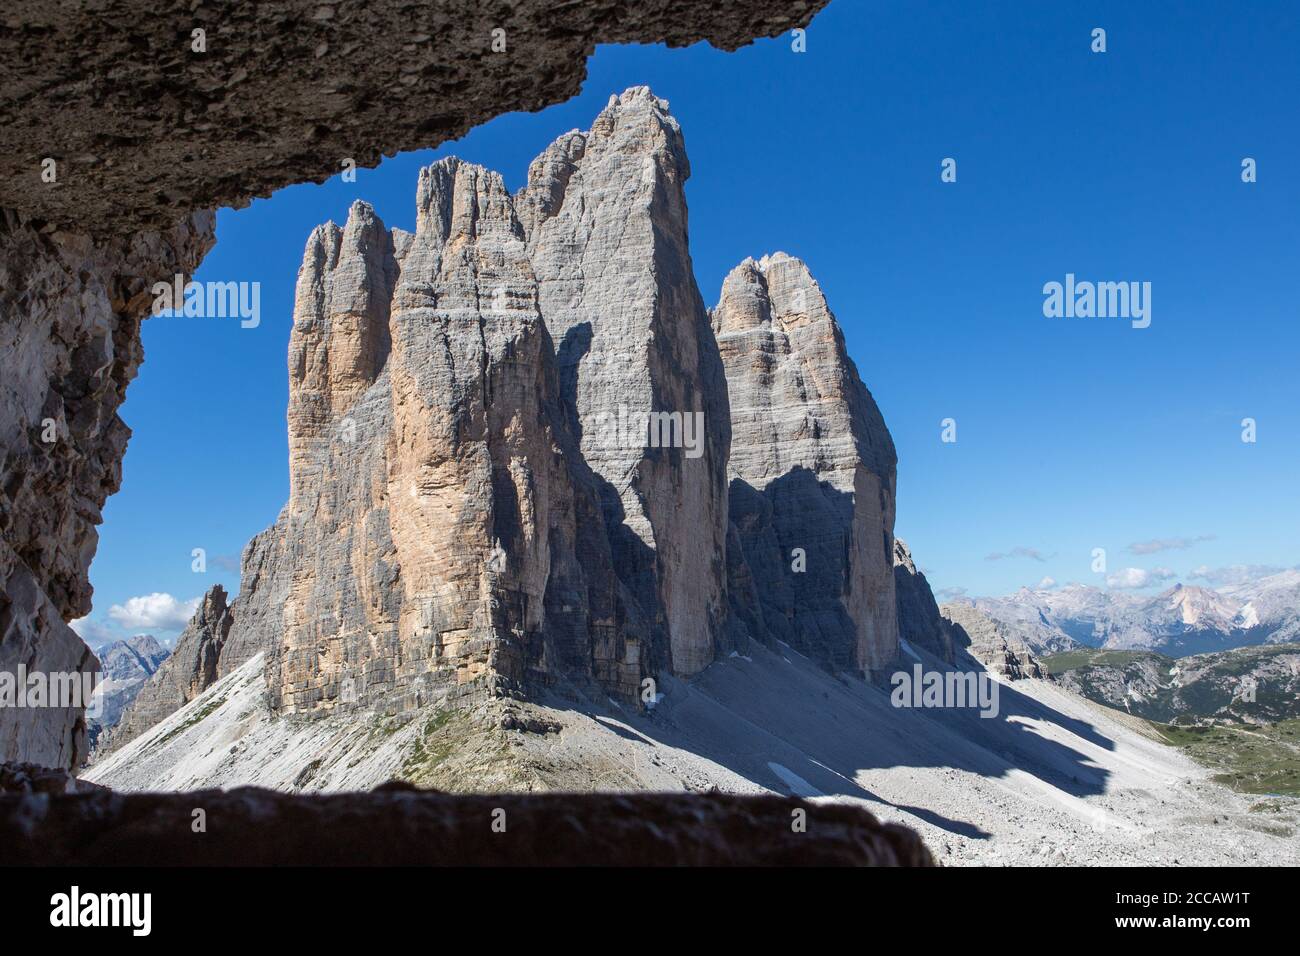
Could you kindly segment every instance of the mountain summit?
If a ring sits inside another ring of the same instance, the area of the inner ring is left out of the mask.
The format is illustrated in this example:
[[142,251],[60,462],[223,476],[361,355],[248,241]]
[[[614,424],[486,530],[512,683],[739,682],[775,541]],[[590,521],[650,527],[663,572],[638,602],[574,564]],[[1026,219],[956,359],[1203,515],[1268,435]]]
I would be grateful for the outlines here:
[[[642,86],[612,97],[588,131],[565,133],[530,165],[527,185],[511,196],[498,173],[448,157],[420,171],[415,234],[387,228],[367,203],[356,202],[345,225],[323,224],[308,239],[298,279],[289,355],[290,496],[277,522],[245,549],[241,589],[217,640],[182,642],[167,671],[188,675],[183,693],[142,694],[150,713],[128,713],[116,746],[215,680],[264,653],[267,697],[273,715],[363,709],[398,715],[457,700],[529,696],[548,688],[588,689],[637,706],[655,702],[657,681],[696,675],[718,658],[781,641],[830,670],[873,675],[893,664],[899,649],[893,534],[896,454],[883,418],[856,371],[828,302],[804,263],[782,253],[743,261],[726,279],[718,307],[706,309],[692,273],[683,185],[690,173],[682,133],[666,102]],[[938,633],[937,608],[917,598],[918,627]]]

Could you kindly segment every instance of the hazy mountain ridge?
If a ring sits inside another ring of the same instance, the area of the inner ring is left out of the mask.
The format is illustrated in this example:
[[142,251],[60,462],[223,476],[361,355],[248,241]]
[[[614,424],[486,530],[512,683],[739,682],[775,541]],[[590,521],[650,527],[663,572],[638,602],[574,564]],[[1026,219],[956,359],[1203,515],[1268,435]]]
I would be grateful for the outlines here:
[[146,683],[168,658],[171,652],[148,633],[104,645],[97,652],[100,659],[102,677],[96,691],[100,709],[98,716],[87,716],[87,732],[89,741],[93,747],[104,731],[116,725],[125,710],[134,700]]
[[1078,649],[1049,657],[1043,662],[1063,686],[1095,701],[1162,723],[1196,724],[1241,723],[1270,723],[1300,717],[1300,643],[1247,647],[1179,658],[1148,651]]
[[1157,651],[1175,658],[1253,645],[1286,643],[1300,639],[1300,571],[1290,569],[1240,584],[1218,588],[1178,584],[1154,596],[1073,584],[1055,589],[1022,589],[1008,596],[959,599],[955,603],[971,605],[1008,628],[1035,653],[1053,654],[1079,647]]

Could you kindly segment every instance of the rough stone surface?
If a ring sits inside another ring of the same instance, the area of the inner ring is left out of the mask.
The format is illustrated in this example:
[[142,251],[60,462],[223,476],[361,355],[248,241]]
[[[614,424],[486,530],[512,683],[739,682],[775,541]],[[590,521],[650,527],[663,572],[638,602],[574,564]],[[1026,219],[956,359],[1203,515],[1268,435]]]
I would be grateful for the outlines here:
[[[130,431],[116,413],[143,357],[139,326],[153,304],[152,285],[179,273],[188,276],[213,243],[213,216],[200,213],[168,231],[136,234],[132,239],[100,242],[33,223],[13,213],[0,211],[0,642],[0,670],[15,674],[20,664],[30,672],[61,673],[94,671],[97,660],[66,622],[88,614],[92,600],[87,572],[95,550],[103,503],[121,482],[121,460]],[[83,708],[0,708],[0,755],[58,766],[73,766],[87,754]]]
[[[436,146],[503,112],[534,111],[576,95],[586,74],[586,59],[600,43],[664,43],[680,47],[703,39],[726,51],[806,24],[827,0],[584,0],[580,3],[387,0],[200,4],[170,0],[106,0],[90,5],[74,0],[17,0],[0,12],[0,207],[93,234],[127,235],[143,228],[168,228],[194,210],[241,205],[285,185],[337,176],[346,157],[365,167],[401,150]],[[40,179],[45,157],[58,161],[56,185]],[[192,30],[206,30],[205,52],[194,52]],[[504,30],[505,51],[493,52],[494,30]]]
[[[511,197],[499,174],[452,158],[421,171],[415,234],[387,230],[366,203],[356,203],[344,228],[327,223],[310,236],[298,281],[289,363],[290,498],[277,524],[249,546],[226,666],[233,668],[265,648],[271,705],[280,714],[358,706],[396,714],[475,693],[514,694],[536,685],[597,683],[620,700],[637,701],[645,675],[697,673],[727,646],[725,465],[730,431],[722,363],[690,268],[683,183],[689,172],[678,124],[649,89],[636,88],[612,99],[588,133],[568,133],[533,163],[526,187]],[[659,434],[683,447],[659,447],[627,423],[642,412],[700,413],[703,428]]]
[[344,230],[329,224],[313,233],[300,275],[290,358],[291,496],[277,527],[246,556],[245,574],[262,554],[275,570],[246,584],[239,611],[241,632],[246,608],[270,639],[269,684],[273,706],[283,714],[355,704],[400,713],[465,693],[516,693],[528,682],[597,680],[625,700],[634,697],[649,650],[645,628],[614,574],[592,476],[580,458],[562,402],[553,345],[537,308],[537,290],[521,224],[499,174],[449,158],[423,170],[417,187],[417,233],[388,232],[367,205],[356,203]]
[[0,762],[0,798],[15,796],[30,796],[35,794],[56,795],[99,792],[108,792],[107,788],[78,778],[65,769],[49,768],[27,763]]
[[727,276],[712,320],[726,371],[732,422],[730,513],[758,593],[765,636],[784,641],[833,669],[881,670],[896,659],[898,631],[895,600],[893,527],[897,454],[880,413],[848,355],[841,332],[817,283],[802,262],[779,252],[758,261],[747,259]]
[[204,596],[190,622],[177,640],[174,651],[139,691],[115,727],[108,731],[100,747],[106,751],[121,746],[196,697],[227,672],[226,668],[233,663],[229,657],[223,657],[222,652],[233,623],[233,618],[225,590],[216,584]]
[[926,578],[917,568],[906,544],[900,538],[894,540],[894,573],[898,622],[900,637],[949,663],[955,662],[955,650],[951,626],[942,616]]
[[143,634],[117,641],[99,649],[98,654],[102,668],[101,681],[96,689],[98,714],[87,712],[88,735],[92,750],[99,743],[105,730],[116,725],[144,685],[171,653],[151,635]]
[[[174,794],[120,795],[107,790],[61,795],[57,791],[0,795],[0,842],[7,863],[15,865],[207,866],[223,865],[669,866],[680,865],[932,866],[933,860],[917,833],[897,824],[883,824],[862,807],[775,796],[570,794],[454,796],[399,785],[384,786],[371,793],[292,795],[254,788]],[[189,840],[194,806],[206,810],[207,832]],[[807,832],[793,832],[790,822],[796,808],[806,813]],[[494,832],[491,823],[497,810],[505,812],[506,832]]]
[[[577,92],[596,42],[711,42],[726,50],[806,24],[825,0],[593,2],[560,6],[535,2],[486,6],[475,0],[448,3],[268,4],[213,7],[121,0],[96,3],[11,3],[0,18],[0,298],[0,669],[92,670],[96,660],[66,623],[91,609],[87,573],[103,502],[118,486],[128,430],[115,413],[141,359],[139,327],[153,282],[191,273],[213,242],[211,207],[240,206],[283,185],[334,176],[347,158],[365,167],[398,150],[437,145],[502,112],[547,106]],[[0,713],[0,754],[71,767],[86,756],[83,712],[48,709]],[[286,596],[288,561],[271,536],[254,541],[245,554],[245,580],[264,585],[229,651],[244,658],[276,628],[274,596]],[[41,442],[38,425],[53,419],[58,440]],[[491,53],[494,28],[505,30],[506,53]],[[193,30],[205,30],[205,52],[193,50]],[[41,177],[54,159],[54,182]]]
[[730,419],[723,369],[704,304],[695,283],[688,245],[684,184],[690,172],[680,128],[664,101],[642,86],[612,97],[587,133],[567,133],[533,163],[520,202],[542,315],[557,345],[565,398],[571,407],[585,460],[599,478],[619,576],[669,635],[674,673],[692,675],[708,665],[726,642],[725,550]]
[[1003,625],[969,604],[956,602],[943,605],[940,609],[952,632],[954,645],[988,668],[1013,680],[1025,678],[1044,678],[1048,676],[1028,647]]

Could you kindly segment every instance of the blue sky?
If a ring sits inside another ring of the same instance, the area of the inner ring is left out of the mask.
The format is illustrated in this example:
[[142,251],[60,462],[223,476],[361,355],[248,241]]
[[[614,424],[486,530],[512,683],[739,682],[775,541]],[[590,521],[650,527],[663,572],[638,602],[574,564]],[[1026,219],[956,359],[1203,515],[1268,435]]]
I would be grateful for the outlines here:
[[[423,164],[452,153],[497,169],[517,189],[531,159],[563,131],[587,127],[612,92],[645,83],[669,101],[684,130],[693,175],[687,186],[695,273],[706,302],[715,302],[723,276],[742,258],[780,249],[805,259],[827,293],[863,378],[881,407],[899,450],[898,530],[937,588],[999,594],[1042,579],[1105,583],[1090,567],[1094,547],[1107,548],[1109,570],[1160,568],[1185,581],[1197,567],[1297,564],[1300,456],[1300,342],[1296,277],[1300,254],[1300,119],[1300,8],[1286,3],[967,4],[834,0],[811,25],[803,54],[784,36],[726,55],[710,48],[600,47],[580,97],[537,114],[503,116],[442,149],[400,155],[348,182],[290,187],[243,210],[219,212],[218,242],[196,279],[261,282],[261,325],[245,330],[233,319],[156,318],[145,323],[146,361],[121,413],[135,432],[124,463],[124,488],[108,502],[92,579],[91,638],[149,630],[171,638],[190,601],[218,581],[237,589],[237,557],[249,538],[273,522],[287,495],[286,358],[295,278],[309,230],[329,218],[342,223],[354,198],[370,200],[388,225],[413,228],[416,173]],[[1042,286],[1069,273],[1084,279],[1152,283],[1152,326],[1134,330],[1125,319],[1045,318]],[[1090,52],[1092,28],[1107,30],[1107,53]],[[939,181],[943,158],[957,159],[957,182]],[[1258,182],[1241,182],[1242,158],[1257,160]],[[1257,420],[1258,441],[1241,442],[1242,418]],[[957,442],[942,443],[940,421],[957,420]],[[191,571],[193,548],[206,549],[207,573]]]

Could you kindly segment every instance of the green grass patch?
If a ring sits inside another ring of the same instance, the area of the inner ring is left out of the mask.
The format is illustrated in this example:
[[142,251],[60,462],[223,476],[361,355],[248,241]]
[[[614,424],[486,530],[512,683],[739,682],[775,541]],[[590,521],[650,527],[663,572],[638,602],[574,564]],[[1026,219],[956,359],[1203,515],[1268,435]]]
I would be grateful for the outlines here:
[[1176,726],[1150,722],[1166,742],[1183,750],[1195,761],[1215,771],[1215,780],[1243,793],[1300,796],[1300,719],[1292,719],[1270,725],[1214,726]]
[[1045,657],[1042,662],[1052,674],[1056,674],[1091,666],[1108,666],[1124,668],[1134,663],[1149,660],[1158,665],[1173,666],[1174,660],[1158,653],[1146,651],[1092,649],[1075,649]]

